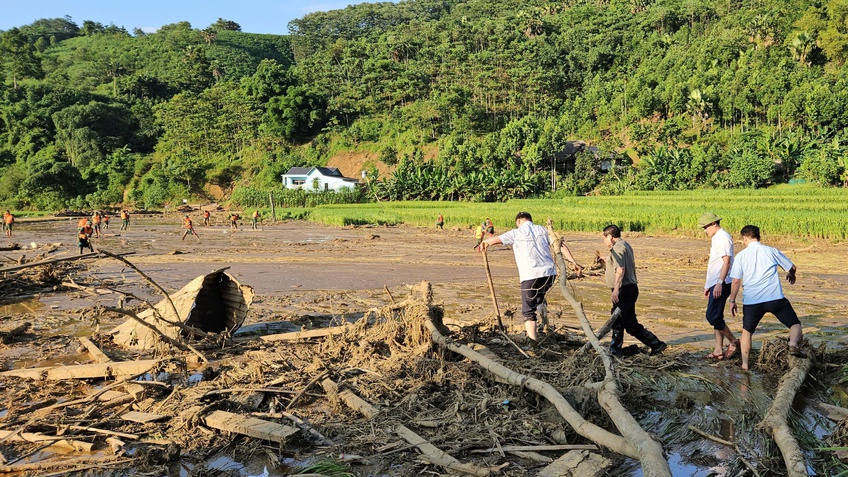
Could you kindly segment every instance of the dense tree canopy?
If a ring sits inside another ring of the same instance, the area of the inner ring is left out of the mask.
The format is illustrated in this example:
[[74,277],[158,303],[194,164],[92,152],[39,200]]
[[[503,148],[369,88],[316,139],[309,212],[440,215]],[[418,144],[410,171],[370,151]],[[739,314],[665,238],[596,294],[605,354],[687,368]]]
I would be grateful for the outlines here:
[[[412,0],[354,5],[340,10],[310,14],[289,23],[290,36],[248,34],[235,21],[222,19],[201,30],[184,21],[170,24],[151,34],[90,21],[77,25],[71,18],[45,19],[0,33],[0,165],[3,169],[1,200],[15,206],[105,205],[130,199],[152,206],[189,194],[204,196],[214,184],[226,192],[275,186],[279,172],[291,165],[325,164],[331,155],[349,150],[369,151],[393,170],[374,191],[388,198],[471,200],[492,200],[549,194],[619,193],[634,189],[676,190],[697,187],[761,187],[796,179],[828,185],[845,185],[848,180],[848,66],[848,0],[756,1],[715,2],[706,0],[529,0]],[[591,152],[574,153],[577,139],[592,145]]]

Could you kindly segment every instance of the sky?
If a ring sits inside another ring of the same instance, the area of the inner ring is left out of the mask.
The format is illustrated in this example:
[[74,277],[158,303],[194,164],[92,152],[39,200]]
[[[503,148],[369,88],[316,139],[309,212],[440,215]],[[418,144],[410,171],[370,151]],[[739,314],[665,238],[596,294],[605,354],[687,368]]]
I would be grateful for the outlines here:
[[133,0],[0,0],[0,31],[29,24],[38,19],[71,16],[73,21],[81,27],[84,20],[91,20],[107,25],[111,23],[124,27],[130,32],[137,27],[151,33],[163,25],[184,21],[190,22],[192,27],[202,29],[215,22],[219,17],[237,22],[244,32],[257,33],[288,34],[287,23],[312,12],[341,9],[352,3],[374,3],[374,0],[208,0]]

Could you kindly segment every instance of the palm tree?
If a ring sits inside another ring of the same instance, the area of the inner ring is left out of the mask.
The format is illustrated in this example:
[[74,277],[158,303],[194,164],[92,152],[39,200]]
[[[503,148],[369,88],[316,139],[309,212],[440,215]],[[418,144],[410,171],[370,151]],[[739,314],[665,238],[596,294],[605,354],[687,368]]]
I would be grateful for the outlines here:
[[791,42],[789,47],[794,59],[807,66],[811,66],[812,62],[808,60],[809,56],[816,44],[816,40],[808,31],[803,31],[796,36]]

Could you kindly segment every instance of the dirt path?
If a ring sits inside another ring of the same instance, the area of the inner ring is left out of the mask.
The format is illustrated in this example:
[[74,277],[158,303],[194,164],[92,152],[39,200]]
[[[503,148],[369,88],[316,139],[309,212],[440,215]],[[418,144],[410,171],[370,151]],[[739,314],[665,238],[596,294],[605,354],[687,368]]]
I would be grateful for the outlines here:
[[[398,296],[406,285],[426,280],[434,284],[434,295],[447,309],[447,318],[462,322],[493,317],[481,256],[473,251],[473,234],[466,230],[440,230],[405,227],[374,227],[338,228],[303,222],[282,222],[251,231],[249,225],[233,232],[225,225],[197,226],[202,243],[189,236],[181,242],[180,217],[166,218],[134,217],[130,230],[121,233],[116,223],[93,245],[114,252],[136,252],[130,259],[166,288],[174,291],[196,276],[223,267],[256,290],[258,295],[248,323],[317,313],[339,315],[356,312],[388,301],[384,286]],[[709,243],[707,238],[694,239],[626,235],[636,254],[641,293],[638,308],[641,321],[670,344],[709,348],[713,333],[703,317],[702,289]],[[848,257],[842,244],[782,241],[779,246],[799,267],[797,285],[784,287],[810,338],[844,343],[843,325],[848,321],[848,298],[843,294],[848,281]],[[501,309],[514,312],[520,308],[517,276],[511,251],[505,247],[494,247],[489,256]],[[15,241],[22,244],[62,243],[61,249],[74,254],[75,219],[21,225],[16,231]],[[608,294],[600,275],[573,281],[574,293],[584,304],[589,319],[601,324],[609,313]],[[140,281],[116,262],[101,259],[89,269],[97,279],[109,282],[135,283],[133,292],[145,294]],[[604,252],[599,234],[565,234],[574,255],[584,264],[592,262],[596,251]],[[90,297],[76,293],[41,297],[41,310],[83,307],[93,302]],[[578,324],[557,292],[550,295],[554,326]],[[775,319],[765,318],[755,339],[786,332]],[[15,260],[27,251],[5,252],[6,257]],[[732,328],[738,333],[742,322],[728,318]],[[520,328],[518,312],[507,323]],[[114,301],[114,296],[106,295],[99,300]]]

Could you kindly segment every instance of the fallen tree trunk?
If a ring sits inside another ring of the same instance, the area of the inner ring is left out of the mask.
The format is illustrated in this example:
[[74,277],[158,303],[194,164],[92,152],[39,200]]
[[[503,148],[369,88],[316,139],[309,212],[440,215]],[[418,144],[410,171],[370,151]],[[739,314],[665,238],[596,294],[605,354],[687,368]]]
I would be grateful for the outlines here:
[[598,401],[607,413],[624,438],[636,449],[645,476],[672,476],[668,462],[664,456],[662,446],[645,431],[619,400],[619,390],[612,373],[612,364],[607,350],[602,347],[583,311],[582,305],[569,291],[563,274],[566,269],[564,260],[560,250],[561,238],[554,231],[550,220],[548,220],[548,230],[551,244],[555,253],[556,263],[561,272],[559,282],[561,292],[572,307],[579,319],[587,338],[601,357],[605,368],[605,378],[601,387],[598,392]]
[[619,454],[634,458],[640,458],[634,446],[621,437],[613,434],[583,418],[553,386],[545,382],[516,372],[470,349],[466,346],[449,341],[439,330],[434,322],[432,314],[425,324],[431,333],[433,341],[449,350],[462,355],[474,362],[493,374],[500,377],[510,384],[526,388],[539,394],[552,403],[563,417],[578,434],[590,440]]
[[803,384],[811,367],[811,360],[807,358],[802,359],[790,358],[796,361],[794,365],[782,378],[773,402],[771,406],[759,427],[771,433],[772,437],[782,453],[789,477],[808,476],[807,467],[802,451],[792,433],[787,421],[787,417],[797,392]]

